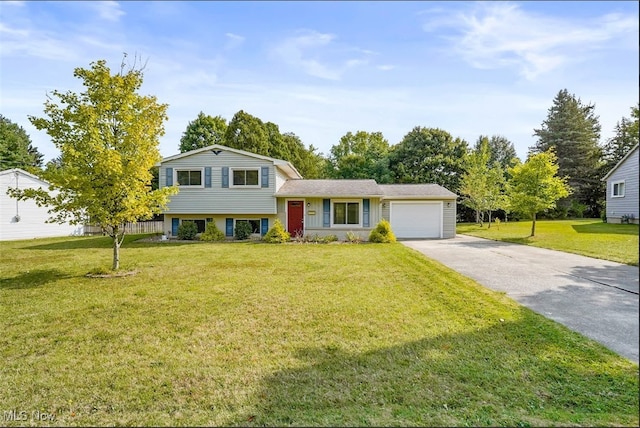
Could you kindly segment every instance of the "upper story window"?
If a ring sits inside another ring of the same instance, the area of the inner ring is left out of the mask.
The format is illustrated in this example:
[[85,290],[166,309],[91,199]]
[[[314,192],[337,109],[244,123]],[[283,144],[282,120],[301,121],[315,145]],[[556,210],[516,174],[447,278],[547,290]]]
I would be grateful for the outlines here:
[[235,186],[258,187],[260,184],[260,170],[257,168],[253,169],[232,169],[232,185]]
[[333,225],[360,225],[360,202],[333,202]]
[[625,183],[624,181],[621,181],[617,182],[613,182],[612,185],[612,197],[624,197],[625,193]]
[[203,173],[202,169],[175,169],[176,179],[176,184],[182,187],[192,186],[195,187],[203,187]]

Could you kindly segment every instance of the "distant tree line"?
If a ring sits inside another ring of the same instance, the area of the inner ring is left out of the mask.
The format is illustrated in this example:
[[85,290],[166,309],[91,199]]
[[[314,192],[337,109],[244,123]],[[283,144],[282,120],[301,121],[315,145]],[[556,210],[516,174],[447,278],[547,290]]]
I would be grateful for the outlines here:
[[[179,142],[179,149],[181,153],[215,144],[219,144],[291,162],[305,178],[375,179],[378,183],[436,183],[460,195],[459,214],[463,220],[482,222],[496,215],[504,219],[509,211],[516,213],[506,194],[515,167],[522,164],[511,141],[500,135],[480,135],[473,145],[439,128],[415,126],[398,143],[391,145],[381,132],[348,131],[325,155],[312,145],[306,146],[298,136],[291,132],[282,132],[277,124],[264,121],[240,109],[229,122],[220,116],[211,116],[201,112],[187,126]],[[581,217],[599,217],[604,210],[605,184],[600,180],[639,140],[639,105],[632,107],[630,117],[624,117],[615,125],[615,135],[604,143],[600,142],[601,127],[593,104],[586,104],[563,88],[556,96],[541,127],[533,131],[538,140],[529,150],[528,157],[551,152],[558,168],[556,175],[566,181],[570,192],[540,214],[550,218]],[[33,172],[42,168],[42,156],[32,144],[26,132],[7,118],[0,116],[0,169],[22,167]],[[60,163],[60,158],[48,162],[54,166]]]

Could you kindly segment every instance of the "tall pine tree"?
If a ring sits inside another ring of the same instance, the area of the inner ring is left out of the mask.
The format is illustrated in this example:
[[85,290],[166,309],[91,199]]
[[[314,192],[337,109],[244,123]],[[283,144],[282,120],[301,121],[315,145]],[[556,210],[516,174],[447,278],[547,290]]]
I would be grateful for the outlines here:
[[538,137],[538,141],[529,151],[534,154],[547,152],[550,148],[554,150],[558,159],[558,176],[563,177],[568,177],[568,183],[572,190],[571,200],[567,199],[558,202],[559,207],[564,210],[569,210],[571,206],[586,205],[586,215],[598,218],[602,206],[604,195],[604,188],[600,178],[600,167],[602,150],[599,144],[601,127],[599,123],[599,117],[594,114],[595,105],[591,104],[585,105],[574,95],[563,89],[556,96],[553,101],[553,106],[549,109],[547,119],[543,121],[541,128],[534,130],[534,135]]

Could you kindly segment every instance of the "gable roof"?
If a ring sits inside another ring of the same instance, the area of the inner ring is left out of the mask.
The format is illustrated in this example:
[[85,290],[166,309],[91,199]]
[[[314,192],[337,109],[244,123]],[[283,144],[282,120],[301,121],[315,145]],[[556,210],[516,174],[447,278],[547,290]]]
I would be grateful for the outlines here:
[[48,186],[51,184],[37,176],[19,168],[15,168],[7,170],[1,171],[0,172],[0,176],[2,176],[12,174],[16,174],[16,173],[33,179],[39,182],[44,186]]
[[219,150],[226,151],[242,155],[272,162],[286,172],[289,176],[293,177],[302,178],[301,174],[297,170],[289,161],[269,157],[241,150],[217,144],[208,146],[164,158],[154,166],[161,166],[162,163],[171,161],[209,151]]
[[310,179],[308,180],[287,180],[281,188],[276,193],[276,197],[381,197],[382,193],[376,181],[372,179],[353,180],[347,179]]
[[424,199],[453,199],[458,198],[456,194],[437,184],[381,184],[380,187],[385,198]]
[[609,176],[618,169],[619,166],[626,161],[627,158],[639,148],[639,144],[636,144],[609,172],[602,178],[602,181],[606,181]]

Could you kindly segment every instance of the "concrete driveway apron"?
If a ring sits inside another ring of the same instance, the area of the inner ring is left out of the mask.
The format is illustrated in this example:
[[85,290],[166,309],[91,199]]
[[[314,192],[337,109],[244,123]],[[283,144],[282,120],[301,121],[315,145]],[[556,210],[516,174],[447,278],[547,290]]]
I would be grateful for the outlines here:
[[459,234],[454,239],[400,241],[405,245],[421,252],[428,257],[434,259],[491,289],[503,292],[521,304],[594,340],[638,364],[639,357],[639,271],[637,267],[556,251],[522,245],[493,241]]

